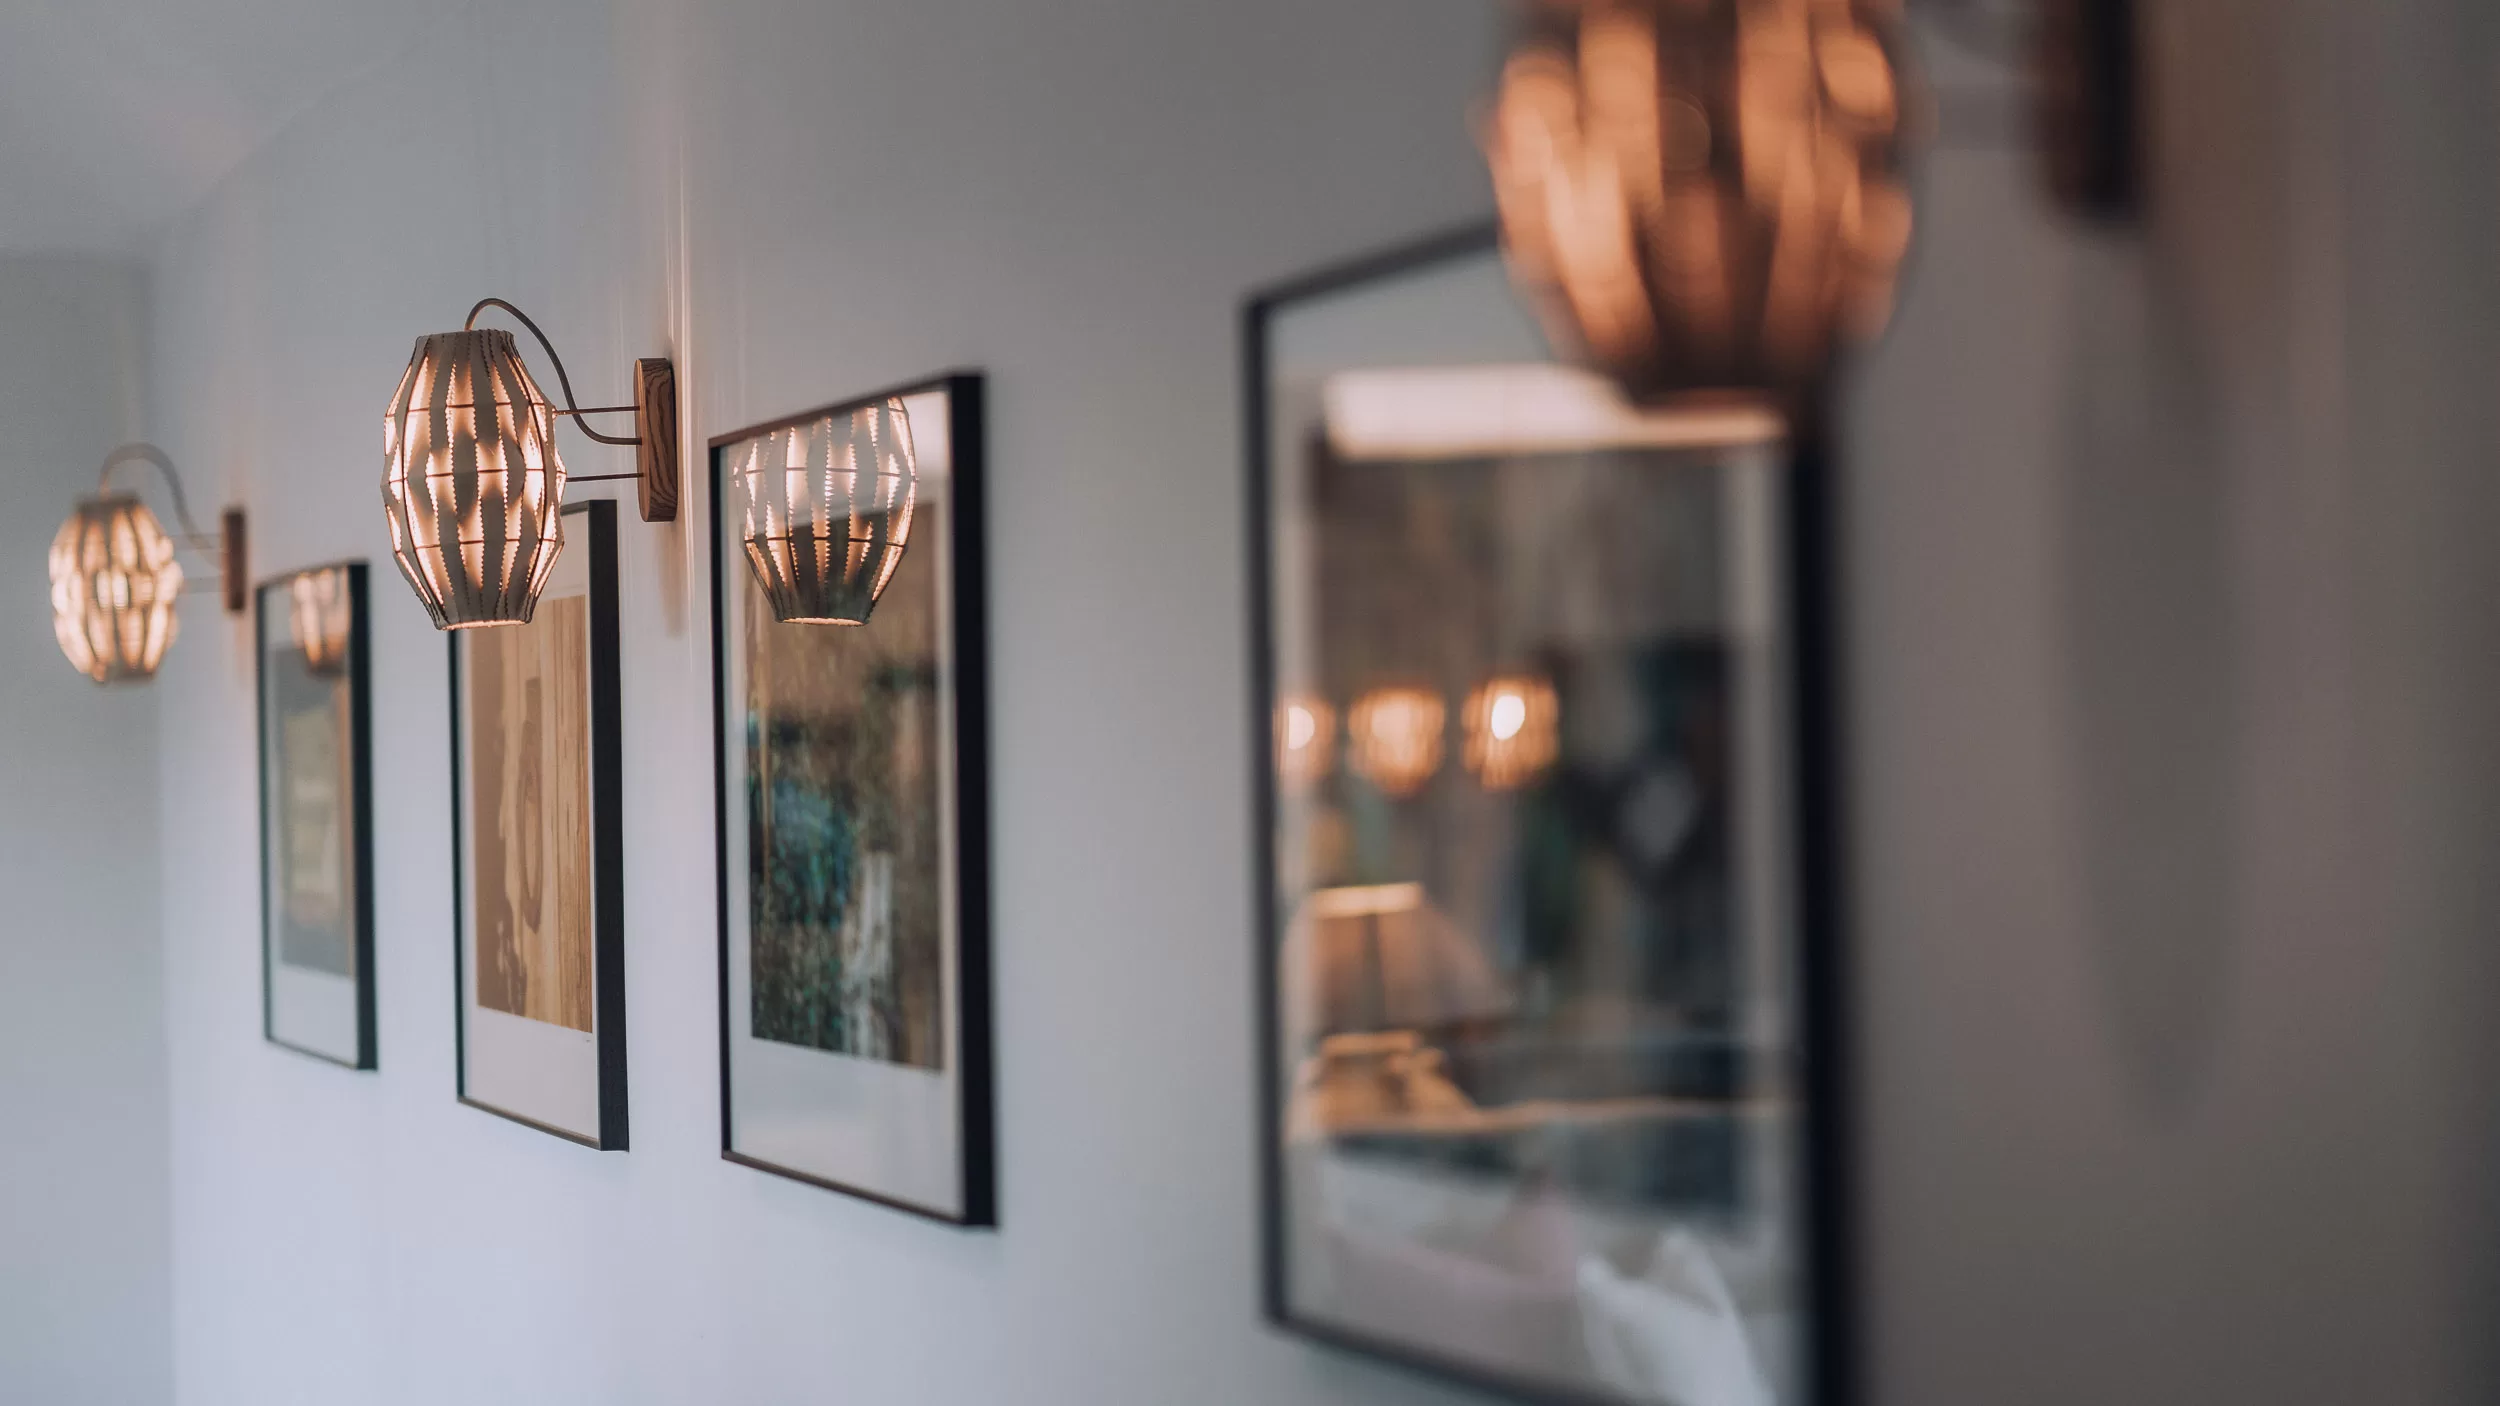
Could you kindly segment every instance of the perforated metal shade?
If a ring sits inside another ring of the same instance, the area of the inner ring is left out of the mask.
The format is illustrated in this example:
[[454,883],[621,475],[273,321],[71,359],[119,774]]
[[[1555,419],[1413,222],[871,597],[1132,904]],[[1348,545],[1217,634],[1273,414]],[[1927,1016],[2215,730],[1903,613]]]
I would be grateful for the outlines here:
[[1819,381],[1844,339],[1870,336],[1886,322],[1913,215],[1901,171],[1902,82],[1894,60],[1895,0],[1534,0],[1506,63],[1485,135],[1506,257],[1560,349],[1610,374],[1634,399],[1654,401],[1707,392],[1795,393]]
[[864,625],[904,556],[915,506],[917,469],[909,416],[901,399],[892,399],[770,432],[747,444],[732,470],[747,557],[777,621]]
[[565,478],[549,403],[522,362],[509,331],[477,329],[421,336],[385,417],[385,469],[381,488],[396,563],[440,629],[527,622],[563,542],[560,516]]
[[175,558],[175,543],[136,495],[112,494],[82,501],[56,536],[48,557],[57,642],[73,666],[99,684],[146,680],[156,672],[177,631],[175,604],[185,577]]

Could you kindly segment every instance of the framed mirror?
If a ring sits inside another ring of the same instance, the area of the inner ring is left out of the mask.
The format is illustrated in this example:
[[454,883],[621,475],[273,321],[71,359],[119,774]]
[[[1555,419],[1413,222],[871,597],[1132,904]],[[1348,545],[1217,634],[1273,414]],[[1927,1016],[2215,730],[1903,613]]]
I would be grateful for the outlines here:
[[1259,969],[1267,1311],[1285,1328],[1541,1402],[1741,1406],[1837,1402],[1841,1385],[1840,1099],[1829,1058],[1836,1032],[1826,734],[1802,697],[1828,697],[1818,601],[1821,457],[1773,406],[1736,400],[1667,409],[1633,406],[1596,375],[1557,363],[1510,287],[1490,230],[1469,230],[1301,280],[1255,299],[1247,310]]

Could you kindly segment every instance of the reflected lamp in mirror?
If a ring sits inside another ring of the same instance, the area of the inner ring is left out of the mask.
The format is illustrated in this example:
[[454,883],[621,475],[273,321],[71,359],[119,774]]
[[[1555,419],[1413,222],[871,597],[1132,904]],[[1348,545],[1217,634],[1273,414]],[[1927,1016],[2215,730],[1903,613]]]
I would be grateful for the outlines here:
[[244,519],[241,509],[228,509],[218,537],[196,532],[171,460],[152,445],[132,444],[115,449],[104,462],[97,494],[80,501],[53,541],[47,560],[56,639],[71,665],[100,686],[151,679],[178,633],[177,599],[184,589],[185,573],[176,556],[178,544],[137,493],[113,489],[113,470],[126,462],[145,461],[158,469],[167,484],[188,546],[218,555],[228,610],[238,614],[242,606]]
[[290,633],[310,672],[322,678],[338,678],[345,670],[354,627],[354,604],[345,567],[332,567],[300,573],[288,582]]
[[[501,299],[485,299],[473,308],[462,330],[421,336],[386,412],[382,496],[394,560],[439,630],[526,623],[563,545],[561,516],[568,476],[553,434],[557,417],[631,412],[637,433],[620,437],[579,426],[594,441],[637,448],[637,472],[576,478],[572,482],[637,479],[645,521],[674,520],[678,490],[674,364],[650,357],[636,362],[633,406],[578,407],[562,362],[537,324]],[[510,331],[474,326],[489,306],[509,311],[535,335],[556,371],[566,406],[554,407],[533,378]]]
[[1350,768],[1392,798],[1412,797],[1438,772],[1443,757],[1446,705],[1438,694],[1416,686],[1392,686],[1375,689],[1359,698],[1348,715]]
[[1554,688],[1545,679],[1524,675],[1506,675],[1489,679],[1470,694],[1462,711],[1465,765],[1489,791],[1512,790],[1537,778],[1554,762],[1558,749],[1558,708]]
[[1334,769],[1336,710],[1315,695],[1299,694],[1286,698],[1276,709],[1275,728],[1276,763],[1280,780],[1291,790],[1303,791],[1324,778]]
[[889,397],[879,402],[778,429],[751,442],[732,471],[747,561],[778,622],[865,625],[900,563],[908,543],[916,497],[917,465],[909,414],[901,398]]
[[1478,942],[1428,900],[1420,882],[1325,888],[1311,894],[1287,937],[1283,954],[1285,993],[1303,1048],[1335,1035],[1399,1030],[1429,1031],[1509,1014],[1513,996]]
[[1504,66],[1483,135],[1509,269],[1561,350],[1609,374],[1638,402],[1721,393],[1802,394],[1821,380],[1842,341],[1874,335],[1887,319],[1913,216],[1902,172],[1902,89],[1888,0],[1532,0]]

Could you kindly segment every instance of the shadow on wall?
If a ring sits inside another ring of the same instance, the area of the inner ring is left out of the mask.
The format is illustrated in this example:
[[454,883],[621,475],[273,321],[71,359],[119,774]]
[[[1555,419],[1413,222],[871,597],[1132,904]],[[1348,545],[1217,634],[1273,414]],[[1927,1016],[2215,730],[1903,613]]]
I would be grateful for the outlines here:
[[2072,672],[2074,815],[2084,868],[2087,923],[2108,1002],[2109,1032],[2138,1105],[2172,1115],[2189,1107],[2208,1076],[2228,1003],[2239,868],[2232,816],[2242,766],[2232,720],[2249,716],[2232,628],[2228,480],[2211,419],[2209,389],[2158,244],[2139,235],[2106,234],[2077,246],[2077,324],[2068,374],[2062,461],[2054,466],[2063,556],[2052,564]]

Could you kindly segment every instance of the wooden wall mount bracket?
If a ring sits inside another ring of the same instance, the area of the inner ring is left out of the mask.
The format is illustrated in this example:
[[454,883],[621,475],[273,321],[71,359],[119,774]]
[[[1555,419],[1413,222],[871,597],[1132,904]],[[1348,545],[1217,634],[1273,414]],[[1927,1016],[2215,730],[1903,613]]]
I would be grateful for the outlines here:
[[677,390],[673,362],[665,358],[644,358],[636,360],[634,381],[639,505],[644,522],[674,522],[679,515],[680,485]]
[[223,510],[221,528],[221,572],[224,608],[229,615],[244,614],[249,606],[250,586],[248,568],[246,514],[241,507],[229,507]]

